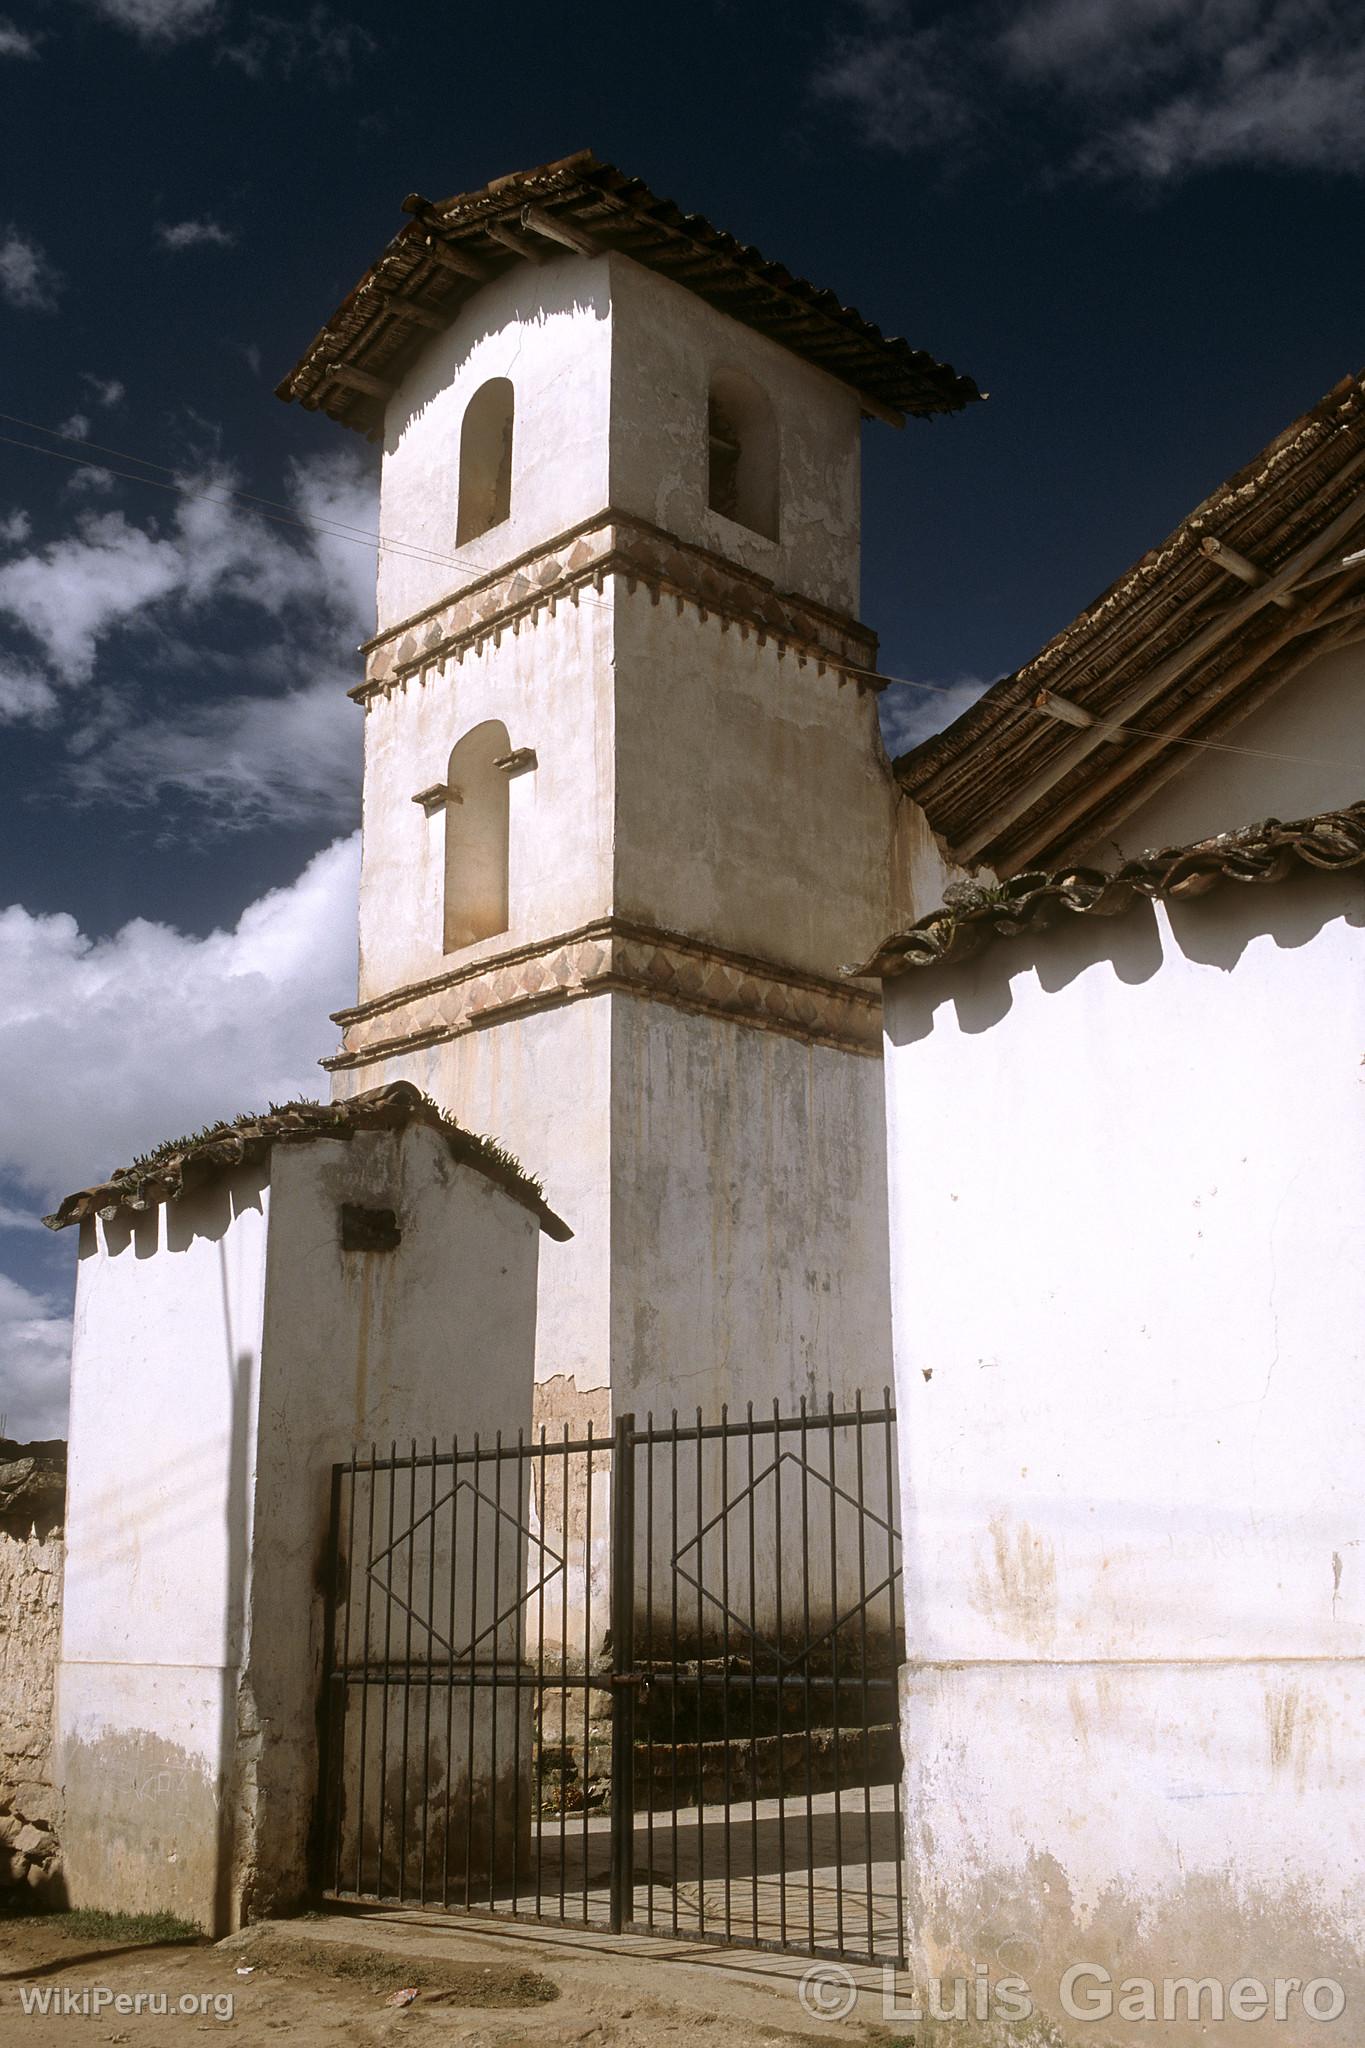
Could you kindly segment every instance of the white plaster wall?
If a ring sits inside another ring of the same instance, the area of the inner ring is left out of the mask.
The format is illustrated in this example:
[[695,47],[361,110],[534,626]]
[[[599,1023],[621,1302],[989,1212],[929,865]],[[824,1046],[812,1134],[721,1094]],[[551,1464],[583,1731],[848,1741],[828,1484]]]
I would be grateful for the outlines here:
[[[484,1176],[454,1161],[440,1135],[417,1124],[400,1133],[376,1132],[275,1150],[272,1156],[272,1216],[266,1300],[261,1445],[256,1469],[249,1672],[240,1720],[259,1740],[259,1761],[248,1748],[239,1798],[253,1818],[254,1853],[240,1877],[251,1910],[260,1913],[297,1901],[307,1887],[307,1839],[316,1782],[316,1731],[312,1716],[322,1672],[321,1584],[332,1464],[369,1445],[442,1445],[531,1429],[538,1225],[536,1216]],[[403,1240],[391,1253],[342,1251],[337,1218],[342,1201],[395,1210]],[[485,1558],[481,1608],[490,1612],[491,1575]],[[448,1576],[437,1582],[444,1611]]]
[[1226,886],[1200,903],[1064,925],[1033,940],[1001,942],[958,970],[907,974],[887,986],[887,1074],[897,1392],[901,1415],[908,1641],[904,1727],[913,1929],[929,1962],[985,1952],[1001,1928],[1030,1943],[1042,1969],[1113,1953],[1128,1972],[1335,1975],[1358,1970],[1365,1803],[1365,1597],[1359,1476],[1365,1456],[1360,1348],[1365,1319],[1365,1139],[1360,1058],[1365,1035],[1365,878],[1304,876],[1263,891]]
[[615,906],[621,916],[689,933],[739,951],[830,976],[880,943],[893,918],[892,855],[896,798],[880,741],[874,696],[736,629],[652,599],[641,585],[631,595],[619,579],[614,585],[616,785]]
[[[778,585],[850,614],[857,610],[860,416],[857,394],[837,380],[625,257],[584,258],[564,252],[535,267],[522,264],[478,292],[444,333],[433,337],[387,404],[385,426],[378,595],[381,632],[608,507],[635,514],[748,567]],[[707,403],[712,375],[723,368],[745,371],[769,394],[778,426],[780,537],[775,543],[708,509]],[[516,393],[510,519],[476,539],[456,547],[460,429],[469,397],[491,377],[509,377]]]
[[[253,1465],[269,1191],[263,1171],[252,1166],[167,1206],[82,1226],[74,1328],[63,1656],[67,1662],[156,1663],[171,1631],[182,1663],[218,1667],[236,1661],[241,1642],[228,1588],[240,1581],[245,1476]],[[130,1578],[138,1583],[137,1603],[124,1598]]]
[[[848,386],[705,303],[689,290],[620,256],[611,262],[612,390],[611,503],[762,574],[782,590],[797,592],[839,611],[856,615],[859,599],[858,569],[861,418],[857,396]],[[776,419],[779,449],[779,539],[774,542],[708,508],[708,398],[713,375],[726,369],[746,372],[770,398]]]
[[570,1241],[543,1240],[539,1257],[539,1305],[536,1335],[536,1379],[542,1383],[565,1377],[576,1390],[606,1388],[610,1369],[608,1257],[610,1241],[611,1021],[609,1000],[600,996],[522,1017],[334,1076],[338,1096],[403,1077],[413,1082],[470,1129],[494,1136],[531,1172],[543,1178],[549,1204],[575,1231]]
[[[455,1162],[437,1134],[415,1127],[275,1148],[269,1165],[243,1169],[167,1206],[84,1229],[73,1355],[67,1586],[57,1715],[66,1807],[63,1844],[74,1904],[173,1910],[212,1929],[298,1900],[307,1888],[307,1839],[316,1785],[316,1714],[321,1674],[323,1580],[331,1465],[359,1443],[530,1428],[538,1219],[485,1176]],[[392,1252],[343,1252],[338,1235],[342,1201],[395,1209],[403,1238]]]
[[[606,914],[611,907],[613,808],[613,618],[611,605],[590,591],[514,634],[510,632],[385,698],[375,698],[365,714],[365,765],[360,913],[360,1000],[567,930]],[[463,734],[488,718],[505,723],[512,748],[534,747],[539,766],[510,779],[509,927],[507,932],[446,956],[442,948],[446,812],[441,806],[428,818],[412,797],[446,778],[451,749]]]
[[[393,546],[379,556],[378,611],[380,632],[602,510],[607,505],[611,352],[609,260],[580,258],[566,251],[535,266],[525,262],[479,291],[442,335],[434,336],[387,403],[381,489],[381,536]],[[481,385],[494,376],[512,380],[515,398],[510,519],[473,540],[456,547],[460,430],[467,402]]]
[[255,1453],[269,1191],[262,1169],[245,1167],[175,1205],[82,1225],[73,1336],[65,1598],[58,1689],[58,1743],[66,1806],[63,1846],[73,1903],[171,1910],[210,1926],[220,1909],[221,1871],[218,1833],[242,1640]]
[[1272,816],[1287,820],[1349,805],[1365,797],[1365,740],[1362,736],[1362,707],[1365,703],[1365,645],[1325,653],[1283,684],[1267,704],[1227,733],[1228,745],[1249,750],[1241,754],[1172,749],[1171,778],[1080,857],[1103,868],[1162,846],[1180,845]]
[[612,1337],[614,1401],[637,1412],[702,1409],[713,1420],[724,1402],[740,1414],[749,1398],[767,1415],[775,1398],[791,1413],[802,1395],[851,1401],[858,1390],[878,1400],[891,1379],[881,1070],[877,1061],[621,995],[613,997]]

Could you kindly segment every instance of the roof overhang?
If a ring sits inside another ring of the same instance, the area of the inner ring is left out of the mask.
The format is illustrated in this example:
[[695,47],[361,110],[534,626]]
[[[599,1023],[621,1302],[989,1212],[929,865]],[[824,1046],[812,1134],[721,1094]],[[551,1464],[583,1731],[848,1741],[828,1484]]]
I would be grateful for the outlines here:
[[995,685],[950,727],[894,762],[895,773],[960,866],[988,865],[1001,875],[1053,863],[1094,843],[1190,758],[1190,746],[1219,741],[1319,653],[1365,636],[1365,376],[1348,377],[1203,503],[1025,666]]
[[820,289],[596,157],[584,150],[554,163],[497,179],[481,190],[434,203],[410,194],[403,207],[411,215],[277,388],[278,397],[324,412],[346,426],[374,436],[381,426],[384,404],[433,331],[444,329],[476,291],[519,262],[537,262],[566,248],[587,256],[618,252],[685,286],[710,303],[853,387],[866,413],[900,426],[905,416],[954,412],[983,396],[974,381],[899,338],[889,338],[828,290]]
[[1036,931],[1072,915],[1109,916],[1125,912],[1144,900],[1184,900],[1203,895],[1226,881],[1260,885],[1285,880],[1299,868],[1339,871],[1365,864],[1365,804],[1364,800],[1343,809],[1285,823],[1274,819],[1188,845],[1145,854],[1110,873],[1086,867],[1024,872],[999,885],[958,884],[946,891],[944,905],[912,926],[886,939],[869,961],[844,971],[851,976],[891,979],[912,969],[957,964],[994,940]]
[[67,1196],[43,1222],[54,1231],[96,1215],[107,1222],[121,1209],[140,1211],[179,1199],[189,1189],[203,1186],[218,1175],[266,1158],[276,1145],[294,1145],[328,1138],[349,1140],[359,1131],[400,1131],[417,1124],[434,1130],[445,1142],[453,1158],[492,1181],[538,1218],[542,1232],[562,1242],[572,1237],[571,1228],[546,1205],[540,1187],[497,1142],[465,1130],[411,1083],[399,1080],[332,1103],[301,1101],[215,1125],[193,1136],[170,1141],[103,1181]]

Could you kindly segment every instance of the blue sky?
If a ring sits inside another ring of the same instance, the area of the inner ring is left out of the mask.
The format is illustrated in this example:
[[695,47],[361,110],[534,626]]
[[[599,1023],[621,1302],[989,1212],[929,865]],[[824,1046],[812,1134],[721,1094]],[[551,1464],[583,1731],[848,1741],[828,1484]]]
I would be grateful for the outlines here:
[[395,226],[406,191],[442,196],[587,145],[974,375],[991,400],[958,418],[867,432],[864,607],[890,671],[940,686],[887,704],[897,741],[918,737],[1031,652],[1211,487],[1361,359],[1361,174],[1365,169],[1365,9],[1324,0],[834,0],[821,8],[703,0],[684,10],[526,5],[509,11],[324,3],[279,14],[235,0],[0,0],[0,836],[0,1410],[14,1435],[60,1428],[74,1242],[37,1229],[35,1212],[168,1133],[296,1091],[326,1092],[313,1061],[335,1041],[326,1015],[353,995],[359,714],[344,696],[372,604],[373,452],[353,436],[273,399],[273,385]]

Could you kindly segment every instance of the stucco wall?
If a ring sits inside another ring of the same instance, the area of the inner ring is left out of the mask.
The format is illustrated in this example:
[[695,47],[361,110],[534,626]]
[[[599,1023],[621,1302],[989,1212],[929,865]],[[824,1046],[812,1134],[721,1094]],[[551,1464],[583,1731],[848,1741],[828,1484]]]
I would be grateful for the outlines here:
[[[224,1176],[170,1205],[83,1226],[73,1353],[67,1589],[58,1695],[59,1756],[65,1795],[63,1846],[74,1904],[170,1910],[214,1930],[298,1900],[309,1888],[308,1837],[317,1780],[316,1721],[321,1676],[322,1598],[331,1464],[360,1444],[530,1426],[538,1220],[482,1174],[454,1162],[438,1133],[415,1126],[276,1148],[269,1161]],[[342,1201],[395,1210],[403,1235],[393,1251],[343,1251],[338,1220]]]
[[896,797],[879,736],[875,698],[850,683],[712,618],[653,602],[642,586],[632,595],[618,579],[615,589],[615,902],[618,914],[704,937],[720,945],[831,977],[879,943],[896,918],[891,876]]
[[225,1802],[243,1635],[256,1439],[269,1190],[263,1168],[249,1166],[176,1204],[82,1224],[73,1334],[66,1592],[59,1685],[59,1748],[66,1807],[63,1842],[74,1903],[168,1910],[210,1926],[226,1914]]
[[749,1399],[765,1414],[776,1397],[792,1413],[802,1395],[850,1400],[857,1390],[878,1400],[890,1377],[884,1130],[880,1065],[868,1059],[621,996],[613,998],[613,1124],[611,1281],[614,1397],[618,1408],[718,1412],[724,1402],[740,1415]]
[[[381,535],[392,546],[379,551],[378,626],[383,631],[458,587],[574,525],[608,504],[608,418],[611,376],[609,263],[563,252],[536,266],[521,264],[480,291],[442,334],[434,336],[387,405],[381,499]],[[482,384],[495,376],[511,379],[515,397],[510,518],[480,537],[456,546],[461,423],[469,400]]]
[[[912,1928],[930,1967],[1027,1949],[1042,1980],[1087,1957],[1136,1975],[1341,1977],[1359,2009],[1365,1760],[1365,1580],[1360,1562],[1360,1472],[1365,1464],[1362,1047],[1365,1037],[1365,878],[1312,876],[1108,920],[1070,920],[1034,938],[1000,943],[955,971],[907,973],[887,987],[887,1065],[897,1391],[901,1414],[908,1640],[903,1709]],[[1286,2043],[1320,2035],[1302,2020],[1275,2030]],[[1174,2045],[1208,2036],[1175,2025],[1161,2035]]]
[[[579,927],[609,910],[611,897],[614,770],[612,607],[589,592],[514,634],[510,632],[370,706],[366,714],[359,992],[361,1001],[440,973],[445,965],[465,963]],[[443,902],[446,812],[441,805],[428,816],[412,798],[446,778],[451,750],[462,735],[489,718],[505,723],[512,748],[533,747],[538,766],[509,780],[509,929],[447,957],[444,951]]]
[[1365,749],[1362,745],[1360,705],[1365,686],[1365,647],[1354,646],[1323,654],[1282,685],[1265,705],[1227,732],[1228,745],[1245,752],[1209,752],[1190,759],[1187,749],[1168,748],[1168,779],[1097,843],[1083,850],[1082,858],[1103,868],[1152,848],[1183,844],[1272,816],[1287,820],[1358,802],[1365,791]]
[[[796,591],[836,610],[857,614],[861,415],[854,391],[771,340],[712,308],[687,289],[623,258],[611,257],[611,503],[755,570],[783,590]],[[778,539],[770,540],[710,509],[708,502],[708,399],[712,377],[720,370],[739,370],[756,383],[773,407],[778,439]]]
[[[570,1223],[575,1236],[566,1242],[543,1240],[539,1257],[539,1304],[536,1331],[536,1379],[576,1393],[607,1387],[610,1369],[609,1311],[611,1014],[609,1000],[596,998],[517,1018],[368,1066],[338,1072],[333,1083],[339,1096],[406,1077],[472,1130],[492,1134],[543,1180],[551,1206]],[[583,1410],[573,1403],[549,1420],[581,1422]]]
[[[856,394],[835,379],[623,256],[586,259],[564,251],[535,266],[521,265],[479,291],[445,332],[433,337],[386,407],[381,516],[378,615],[382,631],[607,507],[633,513],[743,564],[776,583],[848,614],[857,610],[860,411]],[[737,369],[756,381],[773,405],[778,437],[780,533],[774,542],[708,508],[707,402],[712,375]],[[476,390],[494,376],[511,380],[515,397],[510,517],[484,535],[456,546],[460,437],[465,408]]]

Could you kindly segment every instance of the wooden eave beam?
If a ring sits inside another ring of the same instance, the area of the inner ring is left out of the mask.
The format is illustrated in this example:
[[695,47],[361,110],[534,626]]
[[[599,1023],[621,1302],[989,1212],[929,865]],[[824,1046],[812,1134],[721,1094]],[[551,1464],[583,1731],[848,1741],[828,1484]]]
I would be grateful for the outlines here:
[[[1105,726],[1128,723],[1159,695],[1281,593],[1290,590],[1309,569],[1317,565],[1365,515],[1365,503],[1355,497],[1313,541],[1300,548],[1278,572],[1191,637],[1182,648],[1158,663],[1127,696],[1106,711]],[[952,848],[954,859],[965,865],[1007,832],[1104,741],[1104,726],[1080,733],[1047,764],[1024,783],[1007,802]],[[1362,448],[1338,475],[1341,482],[1365,466],[1365,452]],[[1040,836],[1045,841],[1054,835],[1050,822]]]
[[594,257],[602,253],[602,245],[593,235],[561,215],[555,215],[536,205],[528,204],[522,208],[521,223],[523,228],[584,256]]
[[326,375],[332,381],[348,389],[387,401],[391,387],[379,378],[366,371],[345,363],[332,363],[327,368]]
[[442,332],[450,325],[450,316],[408,299],[393,295],[386,299],[385,310],[392,315],[433,332]]
[[[1269,580],[1267,572],[1230,544],[1209,533],[1200,540],[1200,551],[1211,561],[1253,588],[1261,588]],[[1289,591],[1282,591],[1272,601],[1286,609],[1293,609],[1294,597]]]
[[482,224],[483,232],[518,257],[538,265],[545,259],[546,252],[541,244],[520,233],[508,223],[499,221],[487,221]]
[[484,265],[461,250],[429,233],[418,246],[423,256],[445,269],[473,281],[481,282],[487,280],[488,272]]
[[[1140,737],[1136,745],[1077,793],[1021,844],[1011,848],[1010,863],[1025,866],[1043,849],[1093,811],[1097,803],[1126,782],[1136,783],[1147,763],[1171,749],[1170,773],[1178,772],[1184,751],[1171,746],[1267,663],[1286,650],[1293,649],[1290,659],[1277,668],[1270,684],[1277,687],[1322,650],[1321,643],[1300,648],[1295,644],[1324,619],[1296,617],[1279,625],[1270,641],[1264,641],[1219,676],[1210,694],[1193,698],[1156,734]],[[1126,808],[1130,808],[1152,791],[1152,777],[1133,789]],[[1331,599],[1328,593],[1314,603],[1314,612],[1324,611]],[[1257,702],[1272,691],[1257,692]]]
[[[1188,765],[1188,748],[1155,744],[1144,752],[1154,765],[1150,771],[1125,788],[1121,784],[1115,789],[1112,802],[1104,804],[1107,789],[1090,790],[1090,808],[1084,815],[1086,841],[1092,841],[1111,830]],[[1352,644],[1361,636],[1346,627],[1324,640],[1300,649],[1294,636],[1285,644],[1293,651],[1290,658],[1228,705],[1214,729],[1220,740],[1271,700],[1281,688],[1321,653]]]

